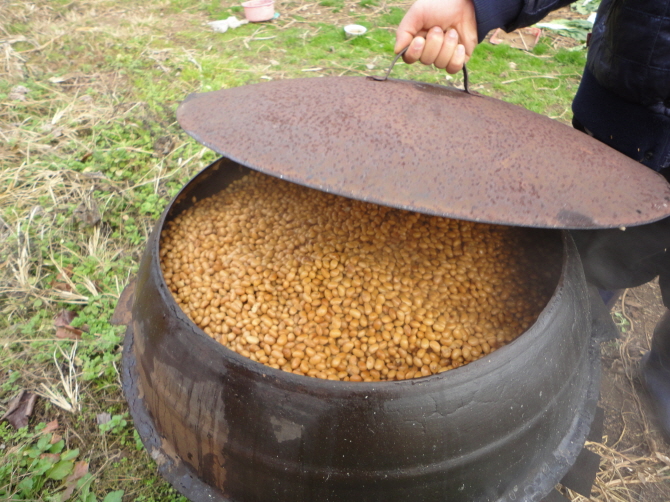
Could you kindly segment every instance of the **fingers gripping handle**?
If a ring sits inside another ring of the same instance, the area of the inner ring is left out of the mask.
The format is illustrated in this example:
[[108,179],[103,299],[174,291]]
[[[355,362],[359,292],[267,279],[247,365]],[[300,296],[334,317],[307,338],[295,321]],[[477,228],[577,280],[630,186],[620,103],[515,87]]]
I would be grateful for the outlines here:
[[[383,81],[387,80],[394,66],[400,57],[401,57],[406,53],[410,46],[407,46],[395,56],[384,76],[372,76],[371,79],[378,81]],[[466,93],[471,94],[469,90],[469,79],[467,69],[465,64],[463,64],[464,90]]]
[[378,81],[383,81],[387,80],[392,70],[398,59],[404,55],[407,51],[409,48],[409,46],[407,46],[396,55],[391,63],[391,64],[386,73],[383,77],[376,76],[372,76],[371,78]]

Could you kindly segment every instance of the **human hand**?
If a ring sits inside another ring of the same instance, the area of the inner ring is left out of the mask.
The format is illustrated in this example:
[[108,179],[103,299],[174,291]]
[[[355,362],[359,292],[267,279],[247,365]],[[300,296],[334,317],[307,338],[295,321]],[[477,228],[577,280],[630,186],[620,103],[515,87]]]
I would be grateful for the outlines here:
[[395,52],[399,53],[405,47],[410,46],[403,57],[405,62],[411,64],[419,60],[426,65],[433,65],[452,74],[460,71],[471,55],[478,41],[474,4],[472,0],[417,0],[406,13],[396,32]]

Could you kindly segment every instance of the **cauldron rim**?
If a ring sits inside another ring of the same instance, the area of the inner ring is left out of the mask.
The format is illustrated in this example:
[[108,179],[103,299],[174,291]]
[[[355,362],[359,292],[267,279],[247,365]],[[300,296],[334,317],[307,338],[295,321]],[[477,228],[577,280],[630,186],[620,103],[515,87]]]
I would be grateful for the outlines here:
[[[160,265],[160,236],[168,219],[176,216],[171,213],[176,202],[183,198],[202,181],[201,176],[218,170],[222,162],[231,162],[235,166],[249,171],[253,170],[229,158],[221,157],[204,168],[183,186],[166,207],[156,224],[157,237],[151,248],[152,262],[159,270],[159,294],[165,303],[194,335],[198,336],[209,349],[252,374],[266,378],[272,378],[287,385],[307,387],[316,393],[334,391],[351,395],[390,389],[399,389],[421,385],[441,384],[446,379],[454,386],[477,377],[487,364],[487,372],[493,370],[507,363],[510,356],[519,357],[519,351],[526,352],[542,332],[541,327],[546,324],[558,304],[565,285],[564,280],[568,265],[570,235],[567,230],[530,229],[540,232],[555,231],[561,233],[562,259],[560,276],[550,298],[532,325],[511,342],[481,358],[448,371],[432,375],[402,380],[366,382],[335,381],[295,374],[254,361],[223,345],[209,336],[190,319],[177,304],[165,281]],[[282,179],[290,184],[295,182]]]

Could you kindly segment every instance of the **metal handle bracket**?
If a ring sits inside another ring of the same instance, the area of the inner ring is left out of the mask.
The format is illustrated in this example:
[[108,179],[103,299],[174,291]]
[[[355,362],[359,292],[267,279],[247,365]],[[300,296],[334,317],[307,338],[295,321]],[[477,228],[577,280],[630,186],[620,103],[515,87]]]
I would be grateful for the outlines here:
[[[384,76],[371,76],[370,78],[376,81],[386,81],[388,78],[394,66],[400,57],[401,57],[406,53],[410,46],[407,46],[395,56],[390,65]],[[464,91],[469,94],[473,94],[469,90],[469,80],[468,73],[465,63],[462,68],[464,80]]]

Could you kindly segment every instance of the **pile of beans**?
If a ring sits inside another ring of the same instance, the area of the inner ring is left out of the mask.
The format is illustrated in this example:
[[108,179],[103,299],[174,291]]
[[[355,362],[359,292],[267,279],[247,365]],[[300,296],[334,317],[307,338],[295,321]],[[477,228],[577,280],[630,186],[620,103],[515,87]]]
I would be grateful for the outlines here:
[[212,197],[199,201],[167,224],[162,234],[160,256],[164,278],[181,309],[209,336],[247,358],[287,372],[333,380],[352,381],[402,380],[435,374],[467,364],[514,340],[532,324],[546,304],[556,284],[561,260],[554,246],[535,245],[521,229],[460,221],[389,208],[328,194],[253,172]]

